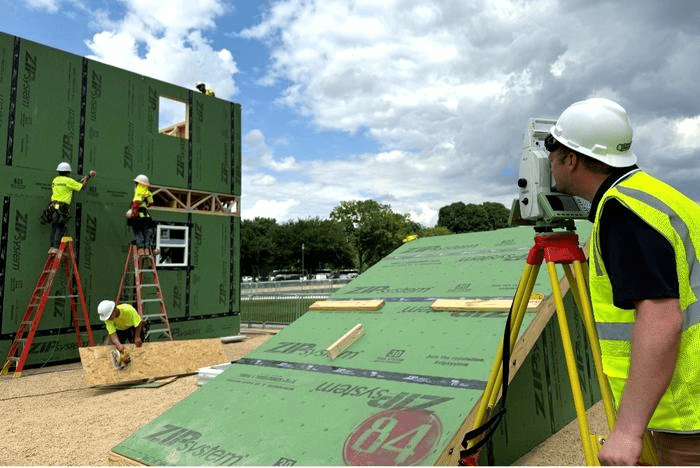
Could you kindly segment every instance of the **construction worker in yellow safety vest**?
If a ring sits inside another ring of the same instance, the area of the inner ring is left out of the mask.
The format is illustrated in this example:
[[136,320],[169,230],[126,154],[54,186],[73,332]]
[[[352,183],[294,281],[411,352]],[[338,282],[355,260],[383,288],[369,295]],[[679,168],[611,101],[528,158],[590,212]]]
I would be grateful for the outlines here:
[[108,338],[123,356],[125,352],[124,343],[132,343],[137,347],[141,347],[145,338],[144,323],[134,307],[126,303],[117,305],[114,301],[108,300],[104,300],[99,303],[97,308],[100,320],[105,322]]
[[133,180],[135,185],[134,194],[130,208],[126,211],[127,224],[131,226],[133,231],[133,242],[137,248],[137,253],[141,255],[153,253],[158,254],[155,250],[151,251],[153,242],[153,229],[154,223],[150,215],[148,208],[153,202],[153,198],[150,189],[150,183],[148,177],[142,174],[138,174]]
[[589,256],[589,274],[590,292],[605,371],[617,405],[617,421],[598,454],[603,465],[636,465],[643,447],[642,437],[647,429],[651,430],[660,465],[700,465],[700,260],[700,205],[667,184],[642,171],[636,164],[637,158],[631,149],[633,130],[627,112],[615,102],[600,97],[574,103],[563,111],[544,142],[558,191],[581,197],[591,202],[589,220],[593,222]]
[[70,206],[72,201],[73,193],[80,191],[89,179],[88,175],[84,176],[79,182],[70,177],[71,171],[71,165],[67,162],[60,162],[55,170],[59,173],[52,181],[52,194],[49,204],[42,214],[41,218],[42,224],[50,224],[50,247],[48,252],[51,256],[57,252],[62,238],[66,231],[66,227],[70,212]]
[[195,86],[200,92],[208,96],[215,96],[215,92],[213,88],[207,87],[205,83],[199,83]]

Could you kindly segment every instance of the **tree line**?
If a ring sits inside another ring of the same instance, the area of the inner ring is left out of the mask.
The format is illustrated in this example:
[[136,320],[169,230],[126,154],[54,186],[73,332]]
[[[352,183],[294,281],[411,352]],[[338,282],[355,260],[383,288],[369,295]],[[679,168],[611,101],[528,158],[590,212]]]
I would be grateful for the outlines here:
[[408,214],[395,213],[389,205],[379,203],[373,200],[358,201],[343,201],[330,212],[328,219],[316,218],[292,221],[281,224],[270,218],[256,218],[252,220],[241,220],[241,275],[266,280],[272,272],[278,270],[295,271],[304,274],[324,270],[356,269],[361,273],[414,236],[424,237],[500,229],[508,226],[509,211],[502,203],[488,202],[479,205],[456,202],[440,208],[436,227],[426,228],[411,220]]

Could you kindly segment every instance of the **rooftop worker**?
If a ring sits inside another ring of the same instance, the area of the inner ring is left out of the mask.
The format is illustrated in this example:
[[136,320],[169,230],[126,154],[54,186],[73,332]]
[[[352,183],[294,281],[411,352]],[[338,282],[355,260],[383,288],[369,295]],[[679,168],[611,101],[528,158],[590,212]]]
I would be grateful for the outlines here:
[[637,158],[631,149],[633,130],[628,114],[620,105],[607,99],[595,98],[574,103],[563,111],[546,140],[552,174],[559,190],[591,201],[589,220],[594,223],[590,240],[589,269],[590,291],[602,354],[604,371],[609,380],[618,410],[616,423],[599,453],[600,462],[605,465],[636,465],[642,452],[644,430],[651,429],[661,465],[700,465],[700,459],[700,302],[700,264],[696,255],[700,250],[700,206],[674,188],[641,170],[636,164]]
[[195,86],[200,92],[208,96],[215,96],[215,92],[212,88],[208,87],[207,87],[205,83],[199,83]]
[[71,167],[68,162],[60,162],[55,170],[59,173],[52,181],[52,193],[50,202],[42,215],[42,223],[51,225],[50,234],[50,247],[48,251],[49,255],[54,255],[58,250],[62,238],[66,231],[66,227],[70,212],[70,206],[72,201],[73,193],[81,190],[89,179],[88,175],[84,176],[79,182],[70,177]]
[[[127,222],[132,228],[133,232],[133,241],[137,248],[138,255],[150,254],[153,241],[153,227],[154,223],[150,215],[148,208],[153,202],[152,194],[150,191],[150,183],[148,177],[142,174],[138,174],[133,181],[135,185],[134,194],[130,209],[126,212]],[[152,252],[156,254],[159,252]]]
[[117,305],[112,300],[103,300],[98,305],[98,311],[99,317],[105,324],[108,336],[111,341],[122,356],[125,352],[124,343],[133,343],[137,347],[141,347],[142,343],[145,339],[144,323],[134,307],[126,303]]

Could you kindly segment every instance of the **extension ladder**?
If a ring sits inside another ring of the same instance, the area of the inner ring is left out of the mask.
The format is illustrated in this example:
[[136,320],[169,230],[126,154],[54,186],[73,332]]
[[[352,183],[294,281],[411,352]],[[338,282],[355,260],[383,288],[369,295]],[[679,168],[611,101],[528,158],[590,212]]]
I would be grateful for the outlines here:
[[[149,326],[146,336],[147,341],[151,336],[158,334],[165,335],[167,340],[173,341],[172,333],[156,267],[156,259],[151,249],[146,249],[149,253],[139,254],[136,246],[131,243],[125,262],[123,271],[115,301],[117,303],[129,303],[134,305],[140,317],[147,322],[151,319],[160,319],[161,323],[160,327]],[[146,313],[144,309],[150,303],[158,305],[158,311],[154,313]]]
[[[49,254],[13,341],[8,351],[7,357],[2,369],[0,375],[6,375],[12,365],[16,366],[13,377],[20,377],[30,351],[32,342],[39,325],[46,304],[49,299],[64,298],[70,298],[72,319],[78,347],[83,347],[78,316],[76,299],[79,299],[84,323],[87,333],[89,345],[95,346],[74,252],[72,237],[63,237],[56,253]],[[55,277],[62,263],[65,267],[67,295],[55,296],[50,296]]]

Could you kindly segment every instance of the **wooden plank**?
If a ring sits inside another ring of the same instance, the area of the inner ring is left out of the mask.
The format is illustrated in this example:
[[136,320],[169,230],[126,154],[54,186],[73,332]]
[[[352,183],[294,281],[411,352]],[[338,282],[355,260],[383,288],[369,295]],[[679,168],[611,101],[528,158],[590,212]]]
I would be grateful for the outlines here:
[[333,360],[361,337],[364,333],[364,327],[360,324],[356,324],[351,330],[346,333],[325,350],[329,358]]
[[138,348],[131,344],[124,345],[132,358],[131,364],[125,369],[121,371],[114,370],[108,354],[115,348],[111,346],[79,347],[80,358],[86,375],[86,382],[88,386],[98,386],[137,381],[153,378],[161,378],[177,375],[196,373],[200,368],[229,361],[220,339],[210,339],[152,342],[144,343],[142,347]]
[[[435,312],[452,311],[508,311],[512,303],[511,299],[438,299],[431,305],[431,309]],[[535,310],[543,300],[543,296],[529,299],[527,307],[528,310]]]
[[315,302],[309,307],[309,311],[375,311],[381,309],[384,305],[384,300],[342,300],[334,301],[324,300]]
[[125,456],[123,456],[115,452],[111,451],[108,455],[107,462],[109,466],[148,466],[137,461]]

